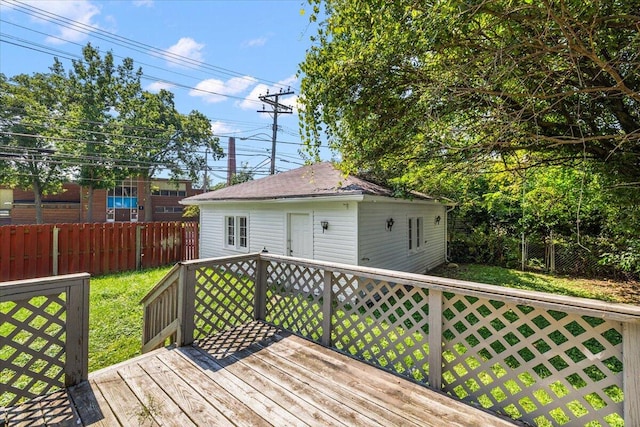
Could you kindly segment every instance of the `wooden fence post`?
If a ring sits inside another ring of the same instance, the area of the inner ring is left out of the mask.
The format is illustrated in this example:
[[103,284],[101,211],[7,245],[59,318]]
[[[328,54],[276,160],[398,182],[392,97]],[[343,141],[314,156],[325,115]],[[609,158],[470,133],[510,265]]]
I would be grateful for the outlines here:
[[143,226],[138,225],[137,227],[136,225],[135,245],[136,245],[135,251],[136,263],[136,270],[140,270],[141,269],[142,259],[142,253],[141,242],[142,244],[141,234]]
[[322,327],[323,331],[321,341],[324,346],[330,347],[332,343],[331,340],[333,308],[332,299],[333,301],[333,271],[327,270],[325,269],[323,277],[323,303],[322,312],[323,316],[322,323]]
[[55,225],[52,230],[53,234],[52,245],[52,275],[56,276],[58,275],[59,267],[59,233],[60,229]]
[[89,278],[84,278],[81,284],[68,287],[66,295],[67,301],[66,355],[65,372],[65,386],[75,385],[88,378],[88,350],[89,328]]
[[442,307],[443,299],[442,291],[430,289],[428,303],[429,312],[428,316],[429,332],[428,340],[429,346],[429,353],[428,357],[429,369],[429,375],[428,380],[431,387],[439,391],[442,386],[442,344],[443,340],[442,331]]

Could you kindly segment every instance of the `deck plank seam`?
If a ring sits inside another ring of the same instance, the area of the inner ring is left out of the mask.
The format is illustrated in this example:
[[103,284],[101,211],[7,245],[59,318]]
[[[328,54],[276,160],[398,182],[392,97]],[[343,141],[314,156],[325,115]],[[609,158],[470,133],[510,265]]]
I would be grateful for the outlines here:
[[[238,365],[240,371],[245,370],[245,372],[252,371],[251,376],[257,380],[262,377],[263,383],[267,383],[273,388],[278,390],[288,398],[294,401],[294,404],[289,406],[289,412],[297,406],[304,410],[305,408],[295,403],[296,398],[302,401],[305,405],[322,414],[326,423],[332,422],[330,425],[347,425],[335,417],[323,407],[310,400],[290,389],[284,386],[298,380],[290,375],[286,375],[286,381],[281,375],[282,381],[276,381],[276,379],[257,369],[250,364],[244,361],[244,357],[248,358],[254,355],[250,350],[246,349],[237,352],[246,355],[243,357],[229,356],[233,361],[229,365]],[[285,372],[278,370],[276,366],[270,365],[270,370],[277,370],[285,375]],[[298,381],[303,386],[309,387],[309,384]],[[312,414],[316,422],[321,421]],[[251,361],[253,362],[258,358],[252,358]],[[225,366],[228,370],[232,366]],[[239,372],[236,375],[243,373]]]
[[[204,374],[202,368],[187,357],[182,352],[176,351],[175,357],[179,359],[182,363],[186,363],[200,375],[200,382],[204,378],[206,382],[215,388],[218,394],[213,396],[207,395],[201,384],[197,386],[193,383],[188,383],[188,386],[194,390],[198,394],[221,415],[231,425],[250,425],[258,423],[246,424],[239,424],[240,420],[236,417],[234,420],[224,412],[219,410],[217,406],[225,396],[235,402],[235,406],[239,406],[243,407],[245,411],[255,415],[261,421],[263,425],[273,425],[258,414],[253,411],[243,402],[227,390],[220,386],[208,376]],[[169,355],[159,355],[159,360],[171,370],[174,370],[173,364],[178,362],[168,360]]]
[[[344,399],[338,400],[340,404],[349,406],[353,410],[366,417],[374,424],[380,425],[380,419],[384,419],[395,418],[397,422],[401,422],[405,425],[414,425],[419,426],[424,425],[424,420],[418,418],[412,415],[408,417],[406,413],[400,413],[391,410],[386,413],[382,412],[381,406],[371,404],[373,403],[362,398],[361,393],[343,383],[340,383],[341,387],[335,390],[336,395]],[[308,371],[306,374],[312,387],[322,392],[314,383],[323,384],[327,387],[331,387],[332,380],[326,379],[323,375],[311,371],[308,366],[291,359],[286,358],[271,349],[267,349],[270,356],[276,359],[271,362],[279,361],[284,366],[288,366],[295,365],[300,372]],[[257,356],[269,361],[265,352]],[[327,396],[332,398],[337,400],[336,397]],[[283,370],[285,368],[277,368]]]
[[[204,373],[211,378],[223,388],[227,389],[230,393],[228,386],[232,388],[236,387],[248,394],[245,397],[249,397],[253,400],[245,402],[250,408],[249,403],[259,406],[264,406],[268,415],[277,417],[279,416],[274,414],[273,408],[282,408],[282,414],[288,414],[281,417],[279,424],[286,425],[306,425],[298,417],[280,406],[280,404],[265,396],[251,384],[246,383],[242,380],[234,375],[228,375],[229,373],[213,359],[211,358],[209,354],[196,347],[187,346],[179,348],[196,359],[214,368],[216,373],[221,373],[227,381],[222,381],[222,378],[212,375],[205,371]],[[254,399],[249,395],[250,391],[249,388],[267,399]],[[266,404],[265,400],[269,400],[270,404]]]

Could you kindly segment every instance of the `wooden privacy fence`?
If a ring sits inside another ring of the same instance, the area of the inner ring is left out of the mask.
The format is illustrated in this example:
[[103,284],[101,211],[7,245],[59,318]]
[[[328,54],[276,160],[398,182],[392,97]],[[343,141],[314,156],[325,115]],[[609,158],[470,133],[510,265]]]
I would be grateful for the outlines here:
[[178,261],[198,259],[198,222],[159,222],[139,223],[127,222],[125,223],[86,223],[0,226],[0,281],[19,280],[53,275],[86,272],[94,275],[167,265]]
[[394,271],[299,259],[266,254],[250,254],[241,256],[183,262],[173,268],[144,299],[143,353],[172,342],[183,346],[203,337],[259,319],[475,405],[538,426],[640,426],[640,307],[508,288]]

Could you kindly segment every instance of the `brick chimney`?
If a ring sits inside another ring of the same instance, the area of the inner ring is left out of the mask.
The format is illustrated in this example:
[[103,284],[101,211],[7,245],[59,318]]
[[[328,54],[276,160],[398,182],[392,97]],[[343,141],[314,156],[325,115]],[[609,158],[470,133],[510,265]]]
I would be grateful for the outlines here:
[[229,137],[228,148],[228,154],[227,159],[228,157],[227,168],[228,172],[227,179],[227,185],[231,185],[232,178],[236,173],[236,158],[235,141],[235,137]]

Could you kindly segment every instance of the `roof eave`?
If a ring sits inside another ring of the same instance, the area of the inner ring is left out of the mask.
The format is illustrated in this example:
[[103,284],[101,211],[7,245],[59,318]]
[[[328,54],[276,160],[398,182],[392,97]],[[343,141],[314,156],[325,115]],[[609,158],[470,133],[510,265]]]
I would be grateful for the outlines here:
[[360,193],[352,193],[348,194],[310,195],[286,197],[251,198],[236,198],[214,199],[197,199],[193,200],[183,199],[178,203],[185,205],[223,204],[238,203],[253,203],[257,202],[272,203],[287,203],[315,201],[332,201],[336,200],[341,201],[362,201],[365,196]]
[[417,197],[411,198],[407,198],[393,197],[377,195],[365,195],[363,201],[378,202],[401,203],[418,203],[423,204],[451,206],[457,205],[448,200],[441,200],[436,198],[428,199],[421,198]]

